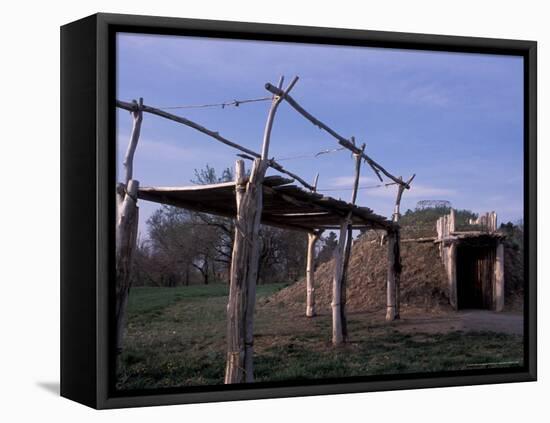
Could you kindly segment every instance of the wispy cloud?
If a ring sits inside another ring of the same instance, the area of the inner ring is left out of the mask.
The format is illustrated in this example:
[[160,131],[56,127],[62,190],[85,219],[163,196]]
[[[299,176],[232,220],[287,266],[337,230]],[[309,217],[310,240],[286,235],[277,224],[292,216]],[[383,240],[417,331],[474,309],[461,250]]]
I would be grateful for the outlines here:
[[407,99],[414,104],[423,104],[443,107],[448,105],[450,101],[448,93],[441,87],[433,83],[427,84],[420,84],[411,88],[407,95]]
[[[355,176],[340,176],[329,179],[327,189],[346,188],[352,188],[355,180]],[[365,176],[361,176],[359,179],[359,185],[371,184],[377,181],[373,178]]]
[[[437,196],[450,197],[454,196],[458,193],[452,189],[433,186],[429,185],[415,184],[413,183],[410,190],[406,190],[406,195],[410,197],[435,197]],[[395,186],[391,185],[386,187],[377,179],[367,176],[363,176],[359,178],[359,187],[366,189],[373,189],[369,191],[369,195],[380,196],[395,196]],[[327,189],[352,188],[355,178],[352,176],[340,176],[329,179]]]

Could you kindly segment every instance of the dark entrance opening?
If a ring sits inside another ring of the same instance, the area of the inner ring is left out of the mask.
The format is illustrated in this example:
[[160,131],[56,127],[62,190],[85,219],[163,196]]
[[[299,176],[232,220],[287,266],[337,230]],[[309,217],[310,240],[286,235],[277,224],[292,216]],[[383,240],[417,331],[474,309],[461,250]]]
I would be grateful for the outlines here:
[[493,288],[495,253],[495,245],[490,245],[462,244],[457,246],[457,259],[456,263],[457,279],[457,303],[458,309],[493,309]]

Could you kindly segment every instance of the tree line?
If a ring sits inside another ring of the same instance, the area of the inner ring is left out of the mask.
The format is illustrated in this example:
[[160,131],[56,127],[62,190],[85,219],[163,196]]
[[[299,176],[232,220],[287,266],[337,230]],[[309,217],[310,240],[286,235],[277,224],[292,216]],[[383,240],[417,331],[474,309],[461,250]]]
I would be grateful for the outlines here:
[[[194,284],[227,283],[230,268],[235,228],[233,219],[192,211],[163,204],[147,221],[147,238],[139,242],[135,256],[134,286],[148,286],[171,287]],[[258,278],[258,283],[286,282],[291,283],[304,277],[307,248],[307,235],[302,232],[281,229],[262,225],[259,236],[261,244]],[[195,170],[195,175],[191,182],[197,184],[212,184],[231,181],[235,178],[232,169],[226,168],[218,175],[215,169],[207,165],[204,169]],[[331,232],[319,242],[317,262],[321,263],[330,259],[337,242],[335,233]]]

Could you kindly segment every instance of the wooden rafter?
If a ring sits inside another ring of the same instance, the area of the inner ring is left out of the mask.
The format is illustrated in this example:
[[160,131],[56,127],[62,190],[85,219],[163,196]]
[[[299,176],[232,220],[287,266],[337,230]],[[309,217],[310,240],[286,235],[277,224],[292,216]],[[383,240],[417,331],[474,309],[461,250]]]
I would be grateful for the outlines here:
[[408,184],[391,174],[384,168],[365,153],[351,141],[342,136],[325,124],[306,111],[294,98],[287,93],[269,83],[264,86],[269,92],[280,96],[299,113],[316,126],[324,130],[335,138],[342,146],[356,154],[359,154],[373,169],[381,181],[380,172],[393,181],[398,184],[402,185],[407,189],[411,188]]
[[[115,105],[119,108],[132,112],[136,111],[140,107],[142,112],[145,112],[162,117],[175,122],[185,125],[213,138],[222,143],[238,150],[246,154],[245,158],[253,159],[257,158],[261,158],[261,154],[240,145],[220,135],[219,132],[213,131],[199,124],[184,117],[180,116],[149,106],[143,104],[139,106],[135,103],[131,103],[117,100]],[[315,188],[302,178],[294,173],[287,170],[273,159],[268,161],[269,167],[289,176],[299,182],[305,187],[313,191]]]

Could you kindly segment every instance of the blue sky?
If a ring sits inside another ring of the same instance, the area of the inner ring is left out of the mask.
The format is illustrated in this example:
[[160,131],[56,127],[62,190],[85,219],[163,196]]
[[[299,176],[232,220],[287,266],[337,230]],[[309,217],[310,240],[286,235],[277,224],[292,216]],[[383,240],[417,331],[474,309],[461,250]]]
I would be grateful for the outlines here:
[[[359,144],[366,142],[366,152],[393,174],[406,178],[417,173],[412,189],[404,194],[401,207],[413,209],[419,200],[434,199],[451,201],[453,207],[470,209],[476,212],[497,211],[500,222],[523,218],[523,59],[519,57],[355,47],[328,46],[133,34],[119,34],[117,41],[117,98],[126,101],[143,97],[145,104],[156,107],[211,103],[267,96],[265,82],[276,84],[280,75],[285,75],[287,82],[295,75],[301,77],[291,95],[309,111],[345,137],[354,136]],[[234,166],[236,151],[192,129],[156,116],[145,114],[134,166],[134,176],[142,186],[189,186],[195,169],[210,165],[219,170]],[[324,194],[349,200],[354,162],[347,150],[315,157],[287,159],[339,147],[334,139],[308,122],[283,102],[276,116],[269,153],[288,169],[311,181],[319,171],[319,189],[332,189]],[[269,102],[257,102],[236,107],[176,110],[171,111],[195,121],[252,150],[260,151]],[[356,202],[386,216],[391,216],[396,186],[360,190]],[[119,170],[130,134],[131,120],[128,112],[119,110],[117,114],[117,163]],[[145,221],[159,205],[142,201],[140,205],[140,234],[145,237]],[[371,186],[379,183],[368,166],[362,166],[361,186]]]

